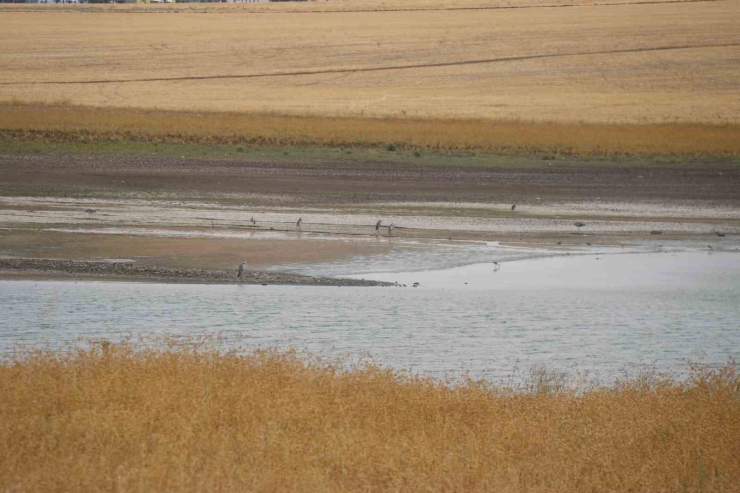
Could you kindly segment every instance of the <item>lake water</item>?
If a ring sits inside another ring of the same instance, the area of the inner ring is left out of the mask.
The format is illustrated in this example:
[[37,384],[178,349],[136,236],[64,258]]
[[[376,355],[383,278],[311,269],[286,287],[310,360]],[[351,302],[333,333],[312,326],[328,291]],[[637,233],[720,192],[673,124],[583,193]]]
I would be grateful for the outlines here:
[[438,377],[466,372],[491,379],[510,377],[513,367],[525,368],[542,363],[554,368],[585,371],[606,382],[626,372],[652,366],[681,375],[692,360],[718,366],[740,356],[740,253],[695,252],[571,255],[504,262],[498,271],[488,262],[435,271],[362,274],[357,277],[396,281],[409,287],[375,288],[152,284],[115,282],[0,281],[0,352],[7,355],[19,347],[54,347],[84,343],[85,338],[118,340],[126,334],[177,337],[222,334],[221,346],[246,350],[259,347],[295,348],[326,356],[357,356],[369,353],[378,363]]

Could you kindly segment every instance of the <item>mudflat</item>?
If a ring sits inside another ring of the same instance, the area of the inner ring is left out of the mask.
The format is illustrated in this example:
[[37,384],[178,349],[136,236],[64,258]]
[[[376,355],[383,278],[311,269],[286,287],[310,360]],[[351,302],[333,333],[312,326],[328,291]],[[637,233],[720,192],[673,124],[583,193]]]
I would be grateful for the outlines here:
[[[0,156],[0,256],[13,259],[88,260],[131,263],[142,269],[140,278],[157,277],[157,269],[171,269],[158,277],[188,279],[187,268],[226,273],[213,275],[223,282],[243,257],[248,259],[250,271],[281,271],[297,265],[347,261],[354,258],[393,254],[408,247],[433,249],[438,241],[468,242],[497,241],[528,247],[556,249],[653,241],[696,240],[712,242],[712,249],[733,248],[733,239],[740,231],[740,169],[733,160],[594,159],[556,157],[519,157],[466,153],[416,155],[409,153],[356,149],[351,155],[340,149],[252,148],[239,152],[227,148],[172,146],[163,152],[156,146],[112,152],[94,146],[75,150],[52,148],[35,152],[6,149]],[[135,278],[136,268],[102,268],[95,275]],[[64,264],[63,268],[44,268],[43,272],[69,275],[74,264]],[[5,273],[33,270],[29,263],[6,266]],[[194,277],[212,283],[210,273]],[[77,274],[90,275],[82,267]]]
[[[302,160],[300,150],[291,150],[292,157],[274,160],[260,156],[235,157],[233,151],[217,159],[147,153],[130,154],[72,153],[27,154],[9,153],[0,156],[0,193],[5,195],[53,196],[87,198],[179,198],[215,200],[222,203],[247,203],[255,205],[300,206],[398,202],[514,203],[532,205],[540,203],[606,201],[647,201],[653,203],[701,201],[707,205],[737,207],[740,203],[740,168],[735,160],[708,162],[689,158],[657,164],[646,159],[598,160],[558,157],[509,157],[459,154],[433,156],[428,159],[410,157],[404,160],[391,153],[367,159],[350,159],[337,152],[322,159]],[[525,209],[514,212],[528,215]]]

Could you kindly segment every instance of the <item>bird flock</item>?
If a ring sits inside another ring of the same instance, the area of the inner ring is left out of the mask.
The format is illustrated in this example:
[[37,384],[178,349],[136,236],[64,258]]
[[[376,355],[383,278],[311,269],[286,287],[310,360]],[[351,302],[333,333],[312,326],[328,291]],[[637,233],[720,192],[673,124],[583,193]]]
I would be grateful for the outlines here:
[[[237,269],[237,281],[240,282],[243,280],[243,274],[248,261],[242,260]],[[374,227],[376,234],[380,234],[380,229],[384,227],[382,218],[376,222]],[[587,225],[582,221],[576,221],[574,224],[580,234],[581,229]],[[388,236],[392,236],[395,224],[391,223],[386,226]],[[493,260],[493,273],[498,271],[502,268],[499,262]],[[303,218],[299,217],[295,224],[298,230],[302,230]],[[714,231],[719,241],[727,235],[722,231]],[[90,217],[97,211],[94,209],[85,209],[85,211]],[[650,235],[659,235],[663,232],[659,230],[651,230]],[[256,220],[253,215],[249,221],[254,226],[258,225]],[[516,210],[517,204],[512,204],[510,209],[513,213]],[[712,245],[707,245],[709,251],[713,250]],[[561,246],[561,240],[556,243]],[[591,242],[586,244],[590,246]],[[414,287],[418,286],[417,282]]]
[[[247,264],[247,260],[242,260],[236,271],[236,277],[238,282],[242,282],[245,269]],[[395,223],[391,223],[386,226],[388,237],[393,236],[393,231],[395,227]],[[87,214],[90,220],[93,214],[97,213],[97,209],[87,208],[83,212]],[[381,219],[375,223],[375,231],[378,235],[382,226],[383,228],[383,220]],[[724,231],[713,231],[719,241],[727,236]],[[574,224],[580,234],[581,229],[587,225],[582,221],[576,221]],[[299,217],[295,224],[297,230],[302,230],[303,218]],[[493,261],[493,271],[496,272],[502,268],[498,261]],[[252,226],[257,226],[257,221],[253,215],[249,220]],[[651,230],[650,235],[661,235],[663,232],[659,230]],[[517,204],[512,204],[510,209],[513,213],[517,208]],[[715,250],[711,245],[706,245],[710,251]],[[556,243],[561,246],[561,240]],[[591,242],[586,244],[590,246]]]

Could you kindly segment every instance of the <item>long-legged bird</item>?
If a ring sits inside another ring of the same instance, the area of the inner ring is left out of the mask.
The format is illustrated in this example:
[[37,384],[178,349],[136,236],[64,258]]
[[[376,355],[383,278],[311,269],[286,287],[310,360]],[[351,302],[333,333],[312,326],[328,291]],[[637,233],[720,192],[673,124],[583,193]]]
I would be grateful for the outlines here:
[[299,228],[300,230],[302,222],[302,218],[299,218],[296,224],[297,228]]
[[241,281],[242,279],[242,275],[247,262],[246,260],[242,260],[237,269],[237,280]]
[[375,228],[376,229],[374,230],[379,231],[380,225],[381,227],[382,220],[380,220],[376,223]]
[[392,236],[392,232],[394,228],[394,224],[392,222],[388,227],[388,235],[391,236]]

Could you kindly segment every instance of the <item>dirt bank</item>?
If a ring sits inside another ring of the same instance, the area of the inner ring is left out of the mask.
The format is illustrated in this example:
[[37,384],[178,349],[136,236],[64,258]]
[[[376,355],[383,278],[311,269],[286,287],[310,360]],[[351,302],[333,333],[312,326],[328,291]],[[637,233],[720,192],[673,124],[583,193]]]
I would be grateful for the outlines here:
[[[228,284],[238,282],[234,271],[215,270],[157,267],[140,265],[130,262],[41,259],[12,259],[0,258],[0,278],[53,278],[96,279],[187,283]],[[385,286],[393,284],[363,280],[323,278],[273,272],[252,271],[248,270],[243,273],[242,283],[249,284],[274,285],[350,286]]]
[[248,202],[253,205],[311,206],[333,204],[356,204],[390,202],[509,202],[523,204],[584,201],[706,201],[719,205],[740,205],[740,167],[730,163],[681,162],[674,165],[658,165],[645,161],[587,161],[575,159],[509,158],[494,156],[446,157],[442,155],[426,160],[412,157],[400,161],[389,155],[387,160],[356,160],[327,150],[323,160],[321,156],[309,161],[301,161],[299,150],[293,158],[279,161],[272,156],[229,157],[216,160],[184,156],[144,154],[52,153],[37,155],[18,153],[0,155],[0,194],[87,197],[175,197],[183,199],[206,198],[223,202]]

